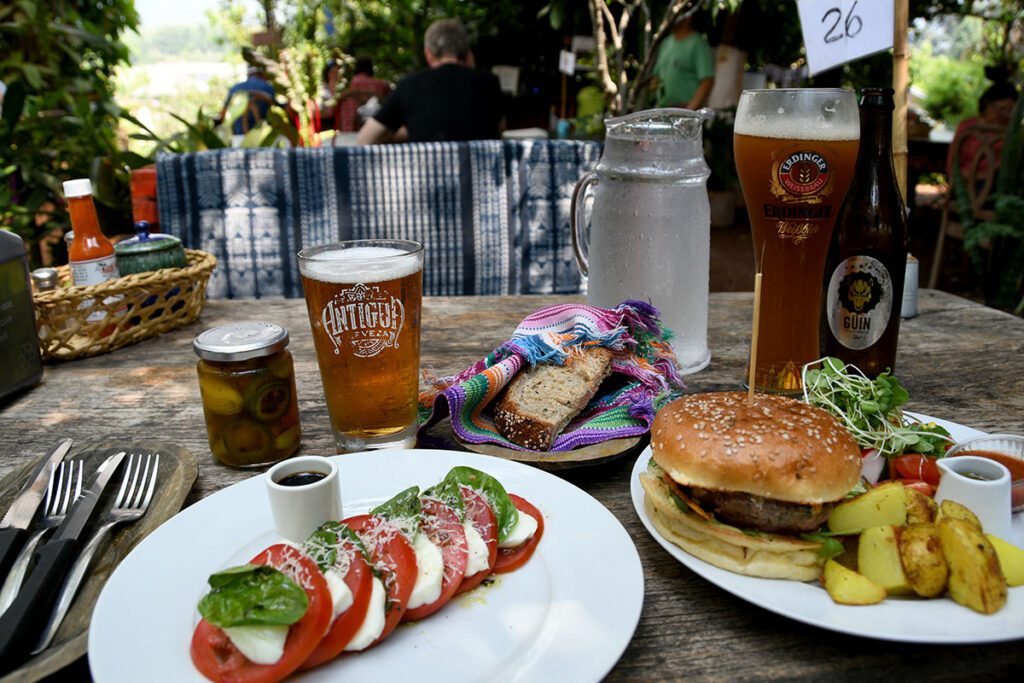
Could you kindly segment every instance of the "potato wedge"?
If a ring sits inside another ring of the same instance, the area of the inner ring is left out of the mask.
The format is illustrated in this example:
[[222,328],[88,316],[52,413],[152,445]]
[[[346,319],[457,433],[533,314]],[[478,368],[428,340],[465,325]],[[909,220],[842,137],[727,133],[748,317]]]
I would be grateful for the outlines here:
[[943,500],[939,505],[935,520],[937,522],[946,519],[956,519],[964,521],[975,527],[979,531],[983,531],[981,523],[975,514],[968,508],[961,504],[951,500]]
[[937,505],[934,499],[915,489],[911,488],[905,488],[907,511],[907,524],[916,524],[933,522],[937,511]]
[[900,482],[887,482],[861,495],[838,504],[831,512],[828,519],[828,526],[831,531],[841,534],[850,534],[859,533],[868,528],[886,525],[904,526],[907,519],[907,510],[905,488]]
[[865,529],[861,535],[858,548],[858,569],[862,575],[884,588],[889,595],[911,595],[913,591],[903,568],[898,545],[898,527],[891,525],[884,525]]
[[937,523],[942,550],[949,567],[949,578],[948,585],[950,596],[954,601],[984,614],[990,614],[999,610],[1007,601],[1007,584],[1001,570],[999,560],[989,540],[975,527],[965,520],[946,517]]
[[1024,585],[1024,550],[1000,538],[990,535],[986,535],[998,557],[1000,567],[1009,587]]
[[837,563],[834,559],[830,559],[826,562],[821,580],[827,592],[836,603],[848,605],[867,605],[876,604],[884,599],[886,595],[885,589],[862,575]]
[[921,597],[929,598],[939,596],[945,589],[948,578],[948,566],[943,554],[937,528],[933,523],[910,524],[898,534],[898,544],[900,557],[907,580],[914,592]]

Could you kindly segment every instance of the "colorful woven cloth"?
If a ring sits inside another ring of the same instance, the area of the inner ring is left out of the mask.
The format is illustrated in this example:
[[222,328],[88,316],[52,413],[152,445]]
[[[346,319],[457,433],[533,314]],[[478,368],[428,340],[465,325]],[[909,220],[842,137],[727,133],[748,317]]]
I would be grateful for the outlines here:
[[627,301],[613,310],[577,304],[557,305],[539,310],[522,320],[509,341],[502,344],[486,357],[456,376],[436,380],[433,387],[420,395],[421,426],[426,427],[450,413],[453,431],[460,440],[471,443],[493,443],[517,450],[526,450],[503,437],[495,427],[489,406],[517,372],[528,364],[543,362],[563,363],[570,354],[592,346],[602,346],[613,350],[612,372],[614,381],[607,380],[594,398],[555,439],[550,451],[565,451],[611,439],[642,435],[648,431],[658,407],[681,393],[683,386],[675,357],[669,344],[670,333],[661,326],[656,309],[645,302]]

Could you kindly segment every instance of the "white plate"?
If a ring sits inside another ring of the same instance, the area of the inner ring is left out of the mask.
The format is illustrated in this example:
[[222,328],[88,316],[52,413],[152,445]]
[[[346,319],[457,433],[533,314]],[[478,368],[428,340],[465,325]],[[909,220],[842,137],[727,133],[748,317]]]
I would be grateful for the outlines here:
[[[644,492],[638,476],[646,470],[651,453],[649,447],[637,460],[631,476],[631,495],[636,511],[647,530],[663,548],[696,574],[738,597],[771,611],[807,624],[838,632],[884,640],[919,643],[979,643],[1004,641],[1024,638],[1024,587],[1010,588],[1006,606],[994,615],[981,615],[946,598],[929,600],[888,598],[880,604],[871,606],[845,606],[834,603],[818,582],[802,582],[756,578],[733,573],[706,563],[664,539],[655,528],[644,510]],[[955,423],[910,413],[923,421],[934,421],[948,429],[957,442],[983,433]],[[1024,547],[1024,515],[1016,514],[1013,523],[1013,543]]]
[[[346,516],[361,513],[411,485],[434,485],[455,465],[470,465],[496,476],[509,491],[523,496],[544,513],[545,534],[533,557],[523,568],[500,577],[494,585],[473,590],[422,622],[401,626],[382,644],[362,654],[337,660],[290,680],[321,681],[344,679],[357,681],[434,680],[549,680],[598,681],[611,669],[629,643],[641,613],[644,590],[641,562],[629,535],[607,509],[583,491],[551,474],[517,463],[470,453],[433,450],[385,451],[337,456]],[[181,683],[205,681],[190,663],[189,642],[198,617],[195,606],[205,591],[207,576],[221,568],[245,562],[274,540],[263,475],[254,477],[217,493],[182,511],[145,539],[117,568],[98,599],[89,633],[89,664],[97,683],[136,683],[141,680]]]

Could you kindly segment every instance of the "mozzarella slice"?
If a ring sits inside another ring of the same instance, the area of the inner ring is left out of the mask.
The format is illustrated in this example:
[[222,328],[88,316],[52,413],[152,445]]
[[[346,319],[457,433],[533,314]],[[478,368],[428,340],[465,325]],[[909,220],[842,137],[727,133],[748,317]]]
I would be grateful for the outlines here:
[[440,597],[443,580],[444,570],[443,558],[441,551],[424,533],[418,533],[413,543],[417,564],[417,575],[413,590],[408,605],[408,609],[412,609],[435,602]]
[[385,623],[386,592],[382,582],[378,577],[372,577],[372,591],[366,615],[358,630],[345,648],[345,651],[358,651],[364,649],[374,642],[383,631]]
[[503,549],[519,547],[533,537],[537,530],[538,526],[537,520],[533,517],[519,510],[518,521],[504,541],[499,542],[498,547]]
[[463,528],[466,536],[468,548],[468,560],[465,575],[466,577],[473,576],[481,571],[487,570],[489,565],[489,554],[487,545],[480,534],[475,528],[469,520],[463,522]]
[[336,568],[331,568],[324,575],[331,595],[333,607],[332,623],[341,614],[347,610],[354,602],[354,598],[351,591],[345,582],[340,572]]
[[289,629],[289,625],[252,625],[223,628],[224,632],[239,651],[253,663],[263,665],[275,664],[282,656]]

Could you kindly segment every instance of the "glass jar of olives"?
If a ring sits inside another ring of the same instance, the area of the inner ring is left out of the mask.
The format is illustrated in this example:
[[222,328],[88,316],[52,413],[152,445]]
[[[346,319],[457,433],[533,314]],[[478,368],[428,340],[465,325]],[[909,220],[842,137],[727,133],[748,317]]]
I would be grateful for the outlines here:
[[225,465],[236,467],[253,467],[274,463],[294,455],[300,444],[301,435],[292,356],[286,349],[289,341],[288,330],[279,325],[262,322],[241,322],[205,330],[193,340],[193,349],[200,358],[197,369],[210,447],[214,456]]

